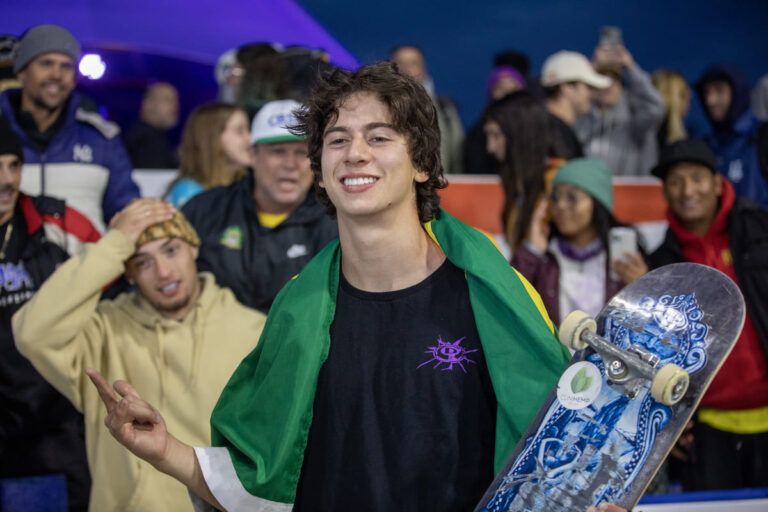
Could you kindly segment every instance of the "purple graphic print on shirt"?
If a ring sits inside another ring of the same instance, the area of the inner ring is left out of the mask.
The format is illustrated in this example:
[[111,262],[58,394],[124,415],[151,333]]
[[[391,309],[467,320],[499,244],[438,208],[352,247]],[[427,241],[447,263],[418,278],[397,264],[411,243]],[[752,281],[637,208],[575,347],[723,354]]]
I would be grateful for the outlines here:
[[437,337],[438,344],[435,346],[428,347],[425,353],[430,354],[432,357],[418,366],[417,369],[430,363],[435,362],[433,368],[437,368],[441,365],[445,365],[441,371],[452,371],[455,365],[461,368],[464,373],[467,373],[463,363],[468,363],[477,364],[466,355],[478,351],[478,349],[468,349],[461,346],[461,342],[465,340],[465,336],[451,343],[443,341],[441,337]]

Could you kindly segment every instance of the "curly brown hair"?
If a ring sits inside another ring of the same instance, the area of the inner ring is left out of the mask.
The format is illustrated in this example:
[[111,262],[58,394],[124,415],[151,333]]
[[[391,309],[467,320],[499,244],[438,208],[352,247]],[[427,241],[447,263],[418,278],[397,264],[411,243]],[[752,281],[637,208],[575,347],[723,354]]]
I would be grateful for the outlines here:
[[340,106],[352,95],[358,93],[372,93],[388,107],[394,129],[405,136],[410,158],[415,168],[429,176],[424,183],[416,183],[417,207],[421,222],[426,222],[438,216],[440,199],[437,190],[446,187],[440,156],[440,134],[435,106],[423,87],[412,79],[400,73],[395,65],[389,61],[365,66],[354,72],[336,69],[319,79],[304,108],[296,112],[297,124],[290,129],[295,133],[306,137],[311,167],[314,174],[317,196],[331,214],[335,214],[335,207],[330,201],[325,190],[318,185],[322,177],[321,160],[325,129],[337,119]]

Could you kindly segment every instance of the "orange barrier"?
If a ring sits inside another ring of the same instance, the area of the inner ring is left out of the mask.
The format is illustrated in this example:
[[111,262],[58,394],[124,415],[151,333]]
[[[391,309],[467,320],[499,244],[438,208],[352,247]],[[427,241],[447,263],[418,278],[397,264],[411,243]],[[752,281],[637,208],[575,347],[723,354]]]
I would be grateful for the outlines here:
[[[500,215],[503,204],[503,193],[498,176],[484,176],[448,175],[449,187],[440,191],[441,205],[449,212],[468,224],[492,233],[502,233]],[[666,205],[662,192],[660,180],[649,178],[613,178],[614,200],[614,214],[620,220],[629,223],[664,221],[665,217]]]

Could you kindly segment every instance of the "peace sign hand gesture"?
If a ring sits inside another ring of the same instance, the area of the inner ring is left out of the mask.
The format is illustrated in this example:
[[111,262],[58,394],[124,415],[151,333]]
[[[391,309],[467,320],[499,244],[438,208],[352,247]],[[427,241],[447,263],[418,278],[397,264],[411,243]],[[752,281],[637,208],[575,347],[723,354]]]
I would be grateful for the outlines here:
[[108,412],[104,422],[111,434],[132,453],[156,466],[166,458],[171,436],[167,431],[164,420],[157,410],[141,398],[134,388],[127,381],[117,380],[112,388],[104,377],[95,369],[89,368],[86,373],[96,387],[100,396],[106,407]]
[[86,373],[96,387],[100,396],[108,411],[105,424],[113,436],[133,454],[147,461],[157,469],[175,478],[204,500],[219,510],[226,510],[213,495],[208,487],[193,448],[179,440],[167,431],[165,421],[157,410],[141,398],[134,388],[127,382],[119,380],[111,387],[104,377],[95,369],[87,368]]

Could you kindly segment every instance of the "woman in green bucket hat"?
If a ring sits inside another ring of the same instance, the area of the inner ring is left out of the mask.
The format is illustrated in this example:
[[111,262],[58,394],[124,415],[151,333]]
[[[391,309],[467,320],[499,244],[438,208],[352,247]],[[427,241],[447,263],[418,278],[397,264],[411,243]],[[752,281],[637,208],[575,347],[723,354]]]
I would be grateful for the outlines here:
[[538,205],[533,215],[523,242],[513,255],[512,263],[533,285],[541,295],[550,316],[557,323],[573,310],[579,309],[596,316],[608,300],[624,286],[647,272],[648,268],[637,244],[630,250],[621,254],[610,254],[609,237],[616,234],[612,229],[622,227],[630,230],[631,237],[637,238],[636,231],[621,224],[612,214],[613,196],[610,171],[600,159],[580,158],[569,161],[559,169],[552,183],[552,192],[549,198]]

